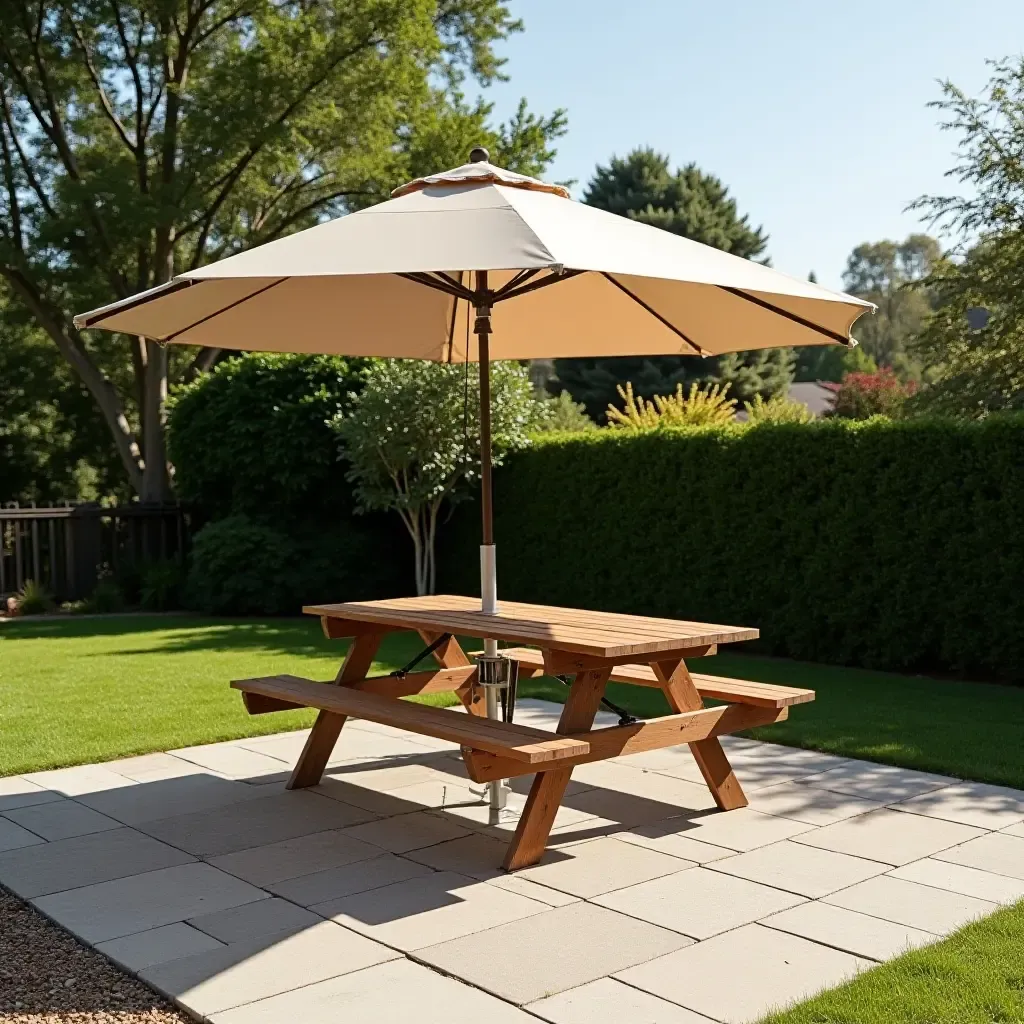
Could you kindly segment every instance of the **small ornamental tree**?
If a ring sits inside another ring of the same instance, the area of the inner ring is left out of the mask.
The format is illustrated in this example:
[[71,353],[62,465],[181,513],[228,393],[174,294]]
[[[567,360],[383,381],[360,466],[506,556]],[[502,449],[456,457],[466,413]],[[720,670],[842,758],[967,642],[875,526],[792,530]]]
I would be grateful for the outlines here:
[[[331,420],[341,446],[340,457],[351,464],[346,478],[353,483],[357,511],[394,510],[400,515],[414,545],[417,594],[433,593],[436,580],[436,537],[441,508],[469,497],[480,476],[479,381],[477,366],[410,360],[381,360],[371,366],[361,392],[353,397],[352,410]],[[540,414],[526,368],[514,363],[491,364],[491,414],[493,463],[500,466],[505,453],[526,446]]]
[[853,419],[866,419],[876,414],[894,418],[901,415],[905,402],[916,391],[916,384],[913,380],[903,384],[891,368],[883,368],[874,373],[849,372],[840,383],[830,416]]

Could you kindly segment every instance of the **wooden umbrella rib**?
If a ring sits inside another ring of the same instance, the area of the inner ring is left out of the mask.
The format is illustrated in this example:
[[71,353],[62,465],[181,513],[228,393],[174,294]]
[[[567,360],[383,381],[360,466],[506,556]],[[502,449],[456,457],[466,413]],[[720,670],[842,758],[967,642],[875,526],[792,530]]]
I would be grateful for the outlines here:
[[709,354],[694,342],[682,331],[626,286],[609,273],[601,271],[602,276],[628,296],[693,349],[695,354],[704,356]]
[[436,277],[426,273],[418,272],[397,272],[395,276],[442,292],[470,302],[474,302],[474,296],[472,292],[443,274]]
[[567,270],[560,273],[552,272],[547,276],[539,280],[535,280],[511,290],[504,290],[492,296],[492,301],[505,301],[551,285],[561,283],[587,272],[582,270]]
[[534,277],[539,273],[540,268],[533,268],[519,271],[504,285],[496,291],[493,297],[493,301],[498,301],[507,294]]
[[239,306],[281,284],[290,278],[282,277],[259,289],[229,304],[175,332],[160,340],[166,342],[172,341],[181,335]]
[[743,290],[729,286],[716,285],[722,290],[777,314],[849,348],[851,344],[851,339],[839,333],[820,326],[800,316],[753,295]]
[[172,294],[200,282],[190,279],[183,279],[169,282],[155,294],[151,291],[145,292],[133,299],[126,300],[113,309],[108,309],[82,319],[80,327],[87,328],[112,316],[116,316],[145,304],[157,298]]

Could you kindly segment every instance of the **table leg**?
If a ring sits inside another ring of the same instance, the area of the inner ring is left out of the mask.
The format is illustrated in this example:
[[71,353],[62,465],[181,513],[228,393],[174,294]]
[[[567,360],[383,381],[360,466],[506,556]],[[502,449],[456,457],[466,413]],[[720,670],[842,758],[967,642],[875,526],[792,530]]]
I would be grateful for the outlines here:
[[[718,807],[723,810],[731,810],[747,806],[748,801],[718,738],[711,738],[689,744],[693,756]],[[673,712],[678,713],[700,709],[703,703],[685,663],[681,658],[670,662],[656,663],[652,666]]]
[[[289,790],[310,787],[318,784],[340,734],[347,716],[320,711],[298,761],[286,786]],[[344,685],[348,682],[365,678],[383,639],[383,634],[364,634],[354,638],[335,679],[335,685]]]
[[[433,657],[441,668],[452,668],[468,666],[472,663],[455,638],[451,636],[434,651]],[[472,686],[472,678],[468,684],[454,691],[456,695],[469,713],[481,717],[486,717],[486,710],[480,688]],[[422,641],[428,646],[438,638],[439,634],[421,630],[419,634]]]
[[[543,855],[554,820],[573,770],[568,768],[539,773],[535,776],[527,801],[503,863],[504,870],[511,871],[537,863]],[[560,734],[576,733],[590,730],[612,669],[604,668],[581,672],[576,675],[563,709],[556,732]]]

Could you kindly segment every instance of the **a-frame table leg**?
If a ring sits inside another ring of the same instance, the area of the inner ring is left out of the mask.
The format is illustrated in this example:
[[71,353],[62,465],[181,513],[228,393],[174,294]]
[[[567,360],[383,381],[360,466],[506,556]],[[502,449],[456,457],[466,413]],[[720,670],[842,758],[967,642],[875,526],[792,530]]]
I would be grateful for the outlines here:
[[[713,737],[689,744],[693,756],[718,807],[723,810],[731,810],[747,806],[748,801],[718,738]],[[670,662],[654,663],[653,668],[673,712],[678,713],[700,709],[703,703],[685,663],[681,658]]]
[[[320,710],[298,761],[286,786],[288,790],[310,787],[318,784],[340,734],[346,716]],[[353,639],[345,658],[335,678],[335,685],[342,685],[365,678],[372,664],[383,638],[383,634],[364,634]]]
[[[470,666],[472,663],[453,635],[451,636],[433,652],[433,657],[441,668],[453,668]],[[481,690],[473,685],[475,676],[454,692],[469,713],[486,718],[486,709]],[[421,630],[419,634],[422,641],[429,646],[438,638],[439,634]]]
[[[527,801],[503,863],[504,870],[511,871],[537,863],[543,855],[553,823],[572,772],[571,767],[539,773],[535,776]],[[575,677],[563,709],[556,732],[562,734],[585,732],[591,728],[612,669],[603,668],[580,672]]]

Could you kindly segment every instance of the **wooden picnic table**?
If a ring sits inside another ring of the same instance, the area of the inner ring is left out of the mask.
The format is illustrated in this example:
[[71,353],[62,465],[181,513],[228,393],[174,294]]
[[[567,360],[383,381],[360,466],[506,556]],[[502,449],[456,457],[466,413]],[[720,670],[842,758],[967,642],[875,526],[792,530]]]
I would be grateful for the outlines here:
[[[757,638],[757,629],[503,601],[496,615],[481,612],[478,599],[453,594],[310,606],[303,611],[320,617],[326,636],[353,640],[332,685],[285,675],[234,681],[251,715],[309,706],[320,711],[287,786],[290,790],[318,784],[348,715],[459,743],[470,779],[479,783],[534,773],[534,782],[503,864],[508,871],[527,866],[540,860],[574,765],[687,743],[718,806],[727,811],[748,803],[718,736],[786,719],[790,705],[814,699],[810,690],[691,673],[686,661],[715,653],[718,645]],[[487,718],[475,665],[456,639],[457,634],[516,645],[501,652],[519,662],[519,675],[574,676],[555,733]],[[661,688],[673,714],[632,724],[593,729],[593,723],[608,680]],[[386,633],[414,630],[432,650],[437,668],[375,677],[366,675]],[[468,714],[400,700],[410,695],[453,691]],[[704,698],[726,702],[705,708]]]

